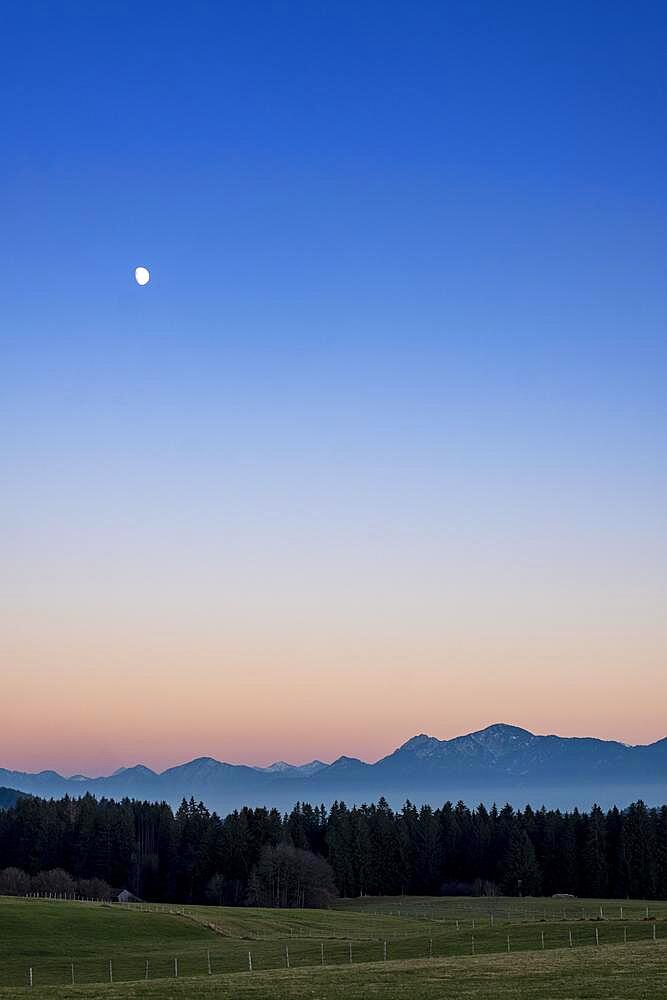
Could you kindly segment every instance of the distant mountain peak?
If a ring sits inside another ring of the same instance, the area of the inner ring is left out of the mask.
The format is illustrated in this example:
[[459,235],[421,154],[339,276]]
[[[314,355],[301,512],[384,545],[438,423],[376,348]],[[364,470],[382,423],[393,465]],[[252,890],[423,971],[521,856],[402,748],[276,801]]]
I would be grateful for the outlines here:
[[418,756],[429,756],[440,751],[442,747],[446,745],[447,741],[443,741],[431,736],[422,733],[411,738],[401,745],[396,752],[401,753],[412,754]]
[[231,766],[224,763],[210,756],[200,756],[179,766],[181,767],[200,772],[213,771],[219,768]]
[[290,763],[281,760],[275,762],[263,769],[270,772],[273,771],[284,771],[292,769],[296,766]]
[[433,743],[440,743],[441,741],[436,738],[426,734],[422,733],[411,738],[402,745],[404,747],[416,747],[425,745],[429,745]]
[[396,753],[413,755],[422,758],[444,755],[452,751],[464,748],[481,747],[486,750],[492,751],[528,743],[535,738],[533,734],[522,728],[502,723],[497,723],[480,730],[447,740],[442,740],[424,733],[414,736],[399,747]]
[[371,766],[360,760],[359,758],[342,755],[336,759],[331,766],[339,769],[353,767],[359,765],[367,767]]
[[302,765],[298,765],[297,768],[298,772],[302,775],[313,775],[329,766],[328,764],[318,759],[315,759]]
[[[112,773],[111,777],[118,777],[122,775],[142,775],[153,776],[157,773],[143,764],[137,764],[130,766],[121,766]],[[90,780],[87,777],[86,780]]]
[[533,733],[526,729],[512,724],[502,723],[494,723],[472,734],[478,736],[483,734],[500,735],[512,737],[521,736],[533,736]]
[[469,738],[475,739],[477,743],[486,744],[512,743],[517,741],[524,742],[535,739],[535,735],[529,731],[520,727],[515,726],[502,723],[498,723],[489,726],[479,731],[469,734]]
[[517,805],[527,802],[568,807],[575,804],[588,807],[593,800],[622,806],[638,796],[652,803],[667,801],[667,737],[649,745],[629,746],[610,740],[540,735],[507,723],[496,723],[474,732],[444,740],[420,732],[389,754],[371,764],[343,754],[330,765],[317,760],[298,765],[278,760],[266,767],[230,764],[205,756],[162,770],[159,774],[142,764],[119,768],[112,776],[91,778],[81,774],[66,778],[51,770],[30,774],[0,768],[0,785],[49,798],[87,793],[118,798],[134,796],[177,805],[184,798],[196,797],[217,810],[230,810],[244,805],[289,808],[296,802],[373,801],[382,796],[399,808],[404,801],[441,803],[447,799],[491,803],[500,799]]
[[318,760],[314,760],[301,765],[296,765],[280,760],[266,766],[255,766],[254,769],[263,773],[280,775],[281,774],[293,774],[306,775],[315,773],[328,765],[323,762]]
[[544,738],[536,736],[529,731],[516,726],[500,723],[496,723],[485,728],[456,738],[450,741],[450,745],[460,753],[468,757],[481,755],[492,761],[522,753]]

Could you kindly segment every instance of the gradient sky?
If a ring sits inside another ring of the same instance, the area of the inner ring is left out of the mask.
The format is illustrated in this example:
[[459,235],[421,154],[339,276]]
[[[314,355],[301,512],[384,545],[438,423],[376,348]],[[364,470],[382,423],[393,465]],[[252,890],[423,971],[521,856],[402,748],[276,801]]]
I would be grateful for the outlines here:
[[[96,773],[139,761],[159,767],[201,755],[255,763],[353,754],[374,760],[419,731],[446,738],[499,720],[541,731],[649,742],[667,734],[667,340],[667,11],[663,3],[298,2],[17,2],[0,11],[0,374],[2,585],[0,766]],[[137,263],[152,268],[150,286],[132,282]]]

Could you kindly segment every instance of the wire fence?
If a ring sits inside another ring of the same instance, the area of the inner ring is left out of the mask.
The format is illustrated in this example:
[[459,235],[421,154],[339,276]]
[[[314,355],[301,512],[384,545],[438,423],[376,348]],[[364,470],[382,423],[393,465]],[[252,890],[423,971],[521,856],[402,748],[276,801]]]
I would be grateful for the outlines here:
[[[667,917],[667,903],[648,903],[633,901],[582,902],[565,906],[554,905],[554,900],[547,907],[528,902],[524,905],[507,906],[505,901],[491,899],[487,910],[478,902],[453,904],[445,909],[428,905],[374,910],[367,906],[331,912],[347,912],[380,919],[390,917],[453,925],[474,929],[485,926],[493,927],[498,923],[541,923],[583,921],[609,921],[630,922],[640,920],[651,921]],[[139,912],[161,913],[186,917],[219,931],[224,931],[224,919],[214,906],[194,908],[184,904],[133,902],[85,898],[81,896],[51,893],[30,893],[25,898],[46,902],[75,902],[108,906]],[[287,933],[296,936],[302,935],[313,936],[312,928],[296,925],[287,928]],[[264,936],[260,930],[255,933],[258,938]],[[412,935],[396,930],[397,934]]]
[[491,898],[484,907],[477,898],[473,903],[457,903],[412,905],[375,909],[368,905],[346,907],[348,911],[376,917],[394,917],[433,922],[452,922],[481,924],[486,922],[492,925],[499,920],[509,923],[544,922],[584,920],[607,920],[630,921],[643,919],[649,920],[667,916],[667,902],[607,901],[600,903],[593,901],[573,901],[563,905],[554,900],[545,906],[536,902],[508,905],[506,899],[496,901]]
[[624,924],[554,924],[542,930],[530,925],[498,928],[482,927],[471,933],[470,928],[427,937],[418,936],[395,939],[357,940],[312,940],[308,938],[254,942],[229,939],[206,951],[200,949],[171,954],[163,952],[146,955],[127,953],[111,956],[72,958],[36,958],[32,961],[22,956],[4,962],[0,970],[0,985],[15,987],[55,986],[130,982],[216,975],[230,973],[263,971],[367,962],[485,955],[526,951],[598,947],[667,940],[665,924],[636,922]]

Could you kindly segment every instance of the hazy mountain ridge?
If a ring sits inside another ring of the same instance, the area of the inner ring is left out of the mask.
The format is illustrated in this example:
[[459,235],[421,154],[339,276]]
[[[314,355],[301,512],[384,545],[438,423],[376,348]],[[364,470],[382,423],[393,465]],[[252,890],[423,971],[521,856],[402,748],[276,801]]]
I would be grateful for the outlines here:
[[206,756],[156,772],[143,765],[117,769],[112,775],[90,778],[79,774],[68,778],[50,770],[34,774],[0,769],[0,784],[42,796],[81,795],[85,790],[99,796],[158,799],[177,805],[183,797],[202,799],[211,807],[223,812],[247,804],[288,808],[297,800],[328,803],[337,798],[352,802],[368,801],[384,795],[396,806],[408,798],[416,802],[442,803],[446,799],[463,799],[469,803],[507,800],[517,805],[527,802],[567,807],[628,802],[639,797],[655,802],[667,798],[667,738],[640,747],[593,738],[541,736],[514,726],[495,724],[477,732],[443,741],[423,733],[408,740],[395,751],[372,764],[343,755],[329,765],[317,760],[299,766],[279,761],[267,767],[228,764]]
[[26,797],[24,793],[15,789],[3,787],[0,787],[0,809],[8,809],[15,805],[18,799]]

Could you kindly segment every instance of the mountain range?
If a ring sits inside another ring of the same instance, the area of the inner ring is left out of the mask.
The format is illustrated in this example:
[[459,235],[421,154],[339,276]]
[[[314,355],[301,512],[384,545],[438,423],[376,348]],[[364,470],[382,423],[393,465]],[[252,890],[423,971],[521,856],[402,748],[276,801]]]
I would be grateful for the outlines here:
[[298,766],[279,761],[268,767],[228,764],[206,756],[157,772],[143,765],[120,768],[109,776],[91,777],[80,774],[67,777],[50,770],[32,773],[0,769],[0,785],[45,797],[77,796],[87,792],[116,799],[125,797],[165,801],[176,807],[183,797],[204,801],[211,808],[223,813],[245,805],[289,808],[297,801],[328,804],[340,798],[351,804],[371,801],[383,796],[395,807],[409,799],[416,804],[463,800],[471,806],[481,802],[568,808],[589,806],[595,801],[605,808],[615,803],[621,807],[641,797],[650,804],[667,801],[667,738],[648,745],[631,746],[608,740],[537,735],[516,726],[496,724],[476,732],[444,741],[424,734],[416,736],[373,764],[345,755],[328,764],[317,760]]

